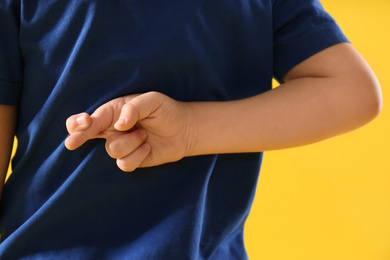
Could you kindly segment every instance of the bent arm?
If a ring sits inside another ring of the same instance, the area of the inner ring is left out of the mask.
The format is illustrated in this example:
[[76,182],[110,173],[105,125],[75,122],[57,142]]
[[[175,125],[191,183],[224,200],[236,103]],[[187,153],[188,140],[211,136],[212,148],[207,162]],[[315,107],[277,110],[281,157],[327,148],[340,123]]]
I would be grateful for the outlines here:
[[[178,102],[160,93],[152,92],[118,98],[102,105],[90,116],[85,113],[71,116],[67,121],[67,127],[70,134],[65,143],[68,149],[76,149],[89,139],[107,138],[106,148],[109,155],[117,160],[118,166],[125,171],[131,171],[139,167],[148,167],[178,160],[182,157],[209,154],[255,152],[300,146],[320,141],[355,129],[367,123],[377,116],[381,109],[382,99],[379,84],[373,72],[361,56],[348,44],[338,44],[318,53],[294,67],[285,77],[285,84],[273,90],[246,99],[226,102]],[[134,125],[138,130],[133,132]]]
[[12,147],[14,139],[16,119],[16,107],[12,106],[8,106],[0,105],[0,150],[0,200],[2,193],[3,187],[9,164],[12,150]]
[[331,47],[322,51],[299,64],[287,73],[284,84],[278,88],[248,99],[223,103],[198,103],[188,104],[194,128],[190,145],[189,155],[238,152],[251,152],[280,149],[304,145],[316,142],[353,130],[369,122],[379,114],[382,104],[382,98],[379,84],[373,72],[364,60],[350,44],[342,43]]

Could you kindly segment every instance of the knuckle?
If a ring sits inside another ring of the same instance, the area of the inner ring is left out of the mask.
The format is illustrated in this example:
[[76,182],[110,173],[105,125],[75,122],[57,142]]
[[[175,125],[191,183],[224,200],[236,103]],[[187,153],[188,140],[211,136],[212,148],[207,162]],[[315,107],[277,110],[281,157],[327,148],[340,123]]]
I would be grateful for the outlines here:
[[149,91],[151,92],[147,92],[146,94],[152,96],[159,96],[162,94],[160,92],[154,91]]
[[136,108],[133,102],[132,101],[128,101],[128,102],[124,104],[122,108],[122,112],[125,112],[126,114],[130,114],[130,115],[136,112],[135,109]]
[[155,100],[153,101],[161,102],[162,99],[164,99],[165,95],[159,92],[155,91],[151,91],[145,94],[145,95],[149,96],[150,99]]

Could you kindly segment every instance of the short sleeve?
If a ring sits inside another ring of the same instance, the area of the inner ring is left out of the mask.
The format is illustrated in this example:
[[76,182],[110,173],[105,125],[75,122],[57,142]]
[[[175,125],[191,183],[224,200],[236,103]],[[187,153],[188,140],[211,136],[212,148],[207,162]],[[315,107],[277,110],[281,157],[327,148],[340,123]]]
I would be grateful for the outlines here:
[[334,20],[324,9],[319,0],[275,0],[273,7],[273,22],[274,44],[274,78],[280,82],[283,82],[283,78],[289,70],[304,60],[330,46],[343,42],[348,42],[348,40]]
[[0,104],[5,105],[16,105],[18,103],[22,85],[22,61],[19,44],[19,11],[20,9],[16,1],[10,0],[5,0],[0,2]]

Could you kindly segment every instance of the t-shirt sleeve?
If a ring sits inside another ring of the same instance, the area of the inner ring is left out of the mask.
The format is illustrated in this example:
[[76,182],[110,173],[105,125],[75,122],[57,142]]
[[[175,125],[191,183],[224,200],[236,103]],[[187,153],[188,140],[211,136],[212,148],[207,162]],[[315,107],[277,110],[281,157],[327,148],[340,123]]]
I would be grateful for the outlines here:
[[275,0],[273,8],[273,22],[274,44],[274,78],[280,82],[283,82],[283,78],[289,70],[304,60],[330,46],[343,42],[348,42],[348,40],[334,20],[324,9],[318,0]]
[[0,104],[5,105],[17,105],[21,91],[22,81],[22,62],[19,44],[19,7],[11,0],[0,1]]

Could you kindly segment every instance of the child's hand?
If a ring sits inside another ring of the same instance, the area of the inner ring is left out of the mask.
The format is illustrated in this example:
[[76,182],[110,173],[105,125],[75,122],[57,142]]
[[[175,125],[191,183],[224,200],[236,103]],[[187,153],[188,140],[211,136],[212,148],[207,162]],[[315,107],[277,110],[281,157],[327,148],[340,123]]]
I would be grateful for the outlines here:
[[119,98],[113,100],[100,106],[90,117],[87,113],[83,113],[69,117],[66,123],[67,129],[70,135],[65,142],[65,146],[70,150],[76,149],[88,140],[98,138],[106,138],[106,149],[108,153],[112,158],[117,159],[117,165],[121,170],[129,172],[134,170],[139,167],[149,167],[179,160],[185,156],[189,146],[189,134],[186,115],[183,103],[174,100],[160,93],[154,92],[150,92],[140,95],[132,95]]

